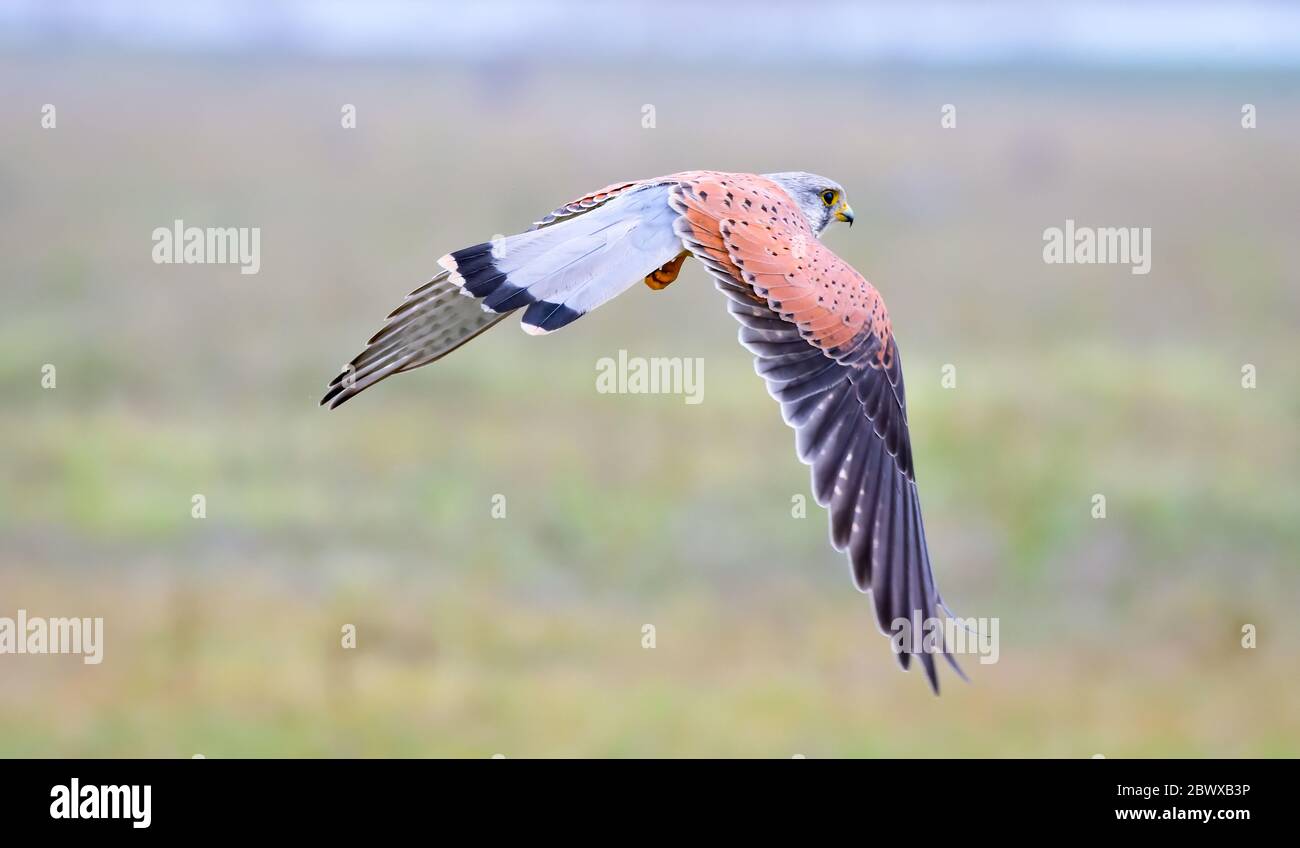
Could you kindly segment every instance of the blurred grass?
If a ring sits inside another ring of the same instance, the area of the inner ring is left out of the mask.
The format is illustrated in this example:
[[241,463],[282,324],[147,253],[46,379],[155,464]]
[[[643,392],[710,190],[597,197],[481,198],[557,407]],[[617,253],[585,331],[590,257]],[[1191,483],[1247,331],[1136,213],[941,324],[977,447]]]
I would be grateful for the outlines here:
[[[722,115],[688,74],[624,67],[602,75],[517,68],[513,74],[415,66],[5,56],[0,67],[22,103],[0,119],[0,253],[5,259],[1,332],[0,614],[104,615],[107,657],[100,667],[69,657],[0,657],[0,755],[833,755],[1300,756],[1295,600],[1300,583],[1300,376],[1295,371],[1298,94],[1292,77],[1133,78],[885,71],[838,79],[718,76],[731,104]],[[808,494],[806,470],[709,283],[697,267],[660,295],[637,289],[560,335],[535,340],[503,327],[433,368],[393,380],[333,414],[314,407],[325,382],[445,250],[522,226],[573,195],[615,180],[693,167],[821,171],[846,184],[860,222],[827,240],[884,291],[904,350],[912,431],[938,579],[958,613],[1002,618],[1002,658],[934,700],[916,675],[900,676],[817,511],[791,519],[791,497]],[[1153,273],[1041,264],[1041,231],[1071,216],[1082,224],[1152,226]],[[151,264],[149,232],[177,217],[193,225],[262,226],[262,272]],[[705,358],[705,400],[595,394],[594,362],[617,352]],[[780,133],[740,132],[734,124],[774,101],[786,111]],[[1236,122],[1240,102],[1255,102],[1268,120],[1246,133]],[[939,130],[939,104],[958,104],[958,130]],[[38,128],[43,102],[59,106],[58,130]],[[340,104],[357,104],[358,129],[338,128]],[[1238,647],[1243,623],[1259,627],[1259,649]],[[339,649],[342,624],[358,625],[357,650]],[[42,364],[58,366],[58,389],[40,388]],[[1239,387],[1245,362],[1259,368],[1258,389]],[[641,104],[657,105],[658,127],[641,128]],[[657,625],[658,648],[639,647],[644,623]],[[208,518],[190,518],[192,494],[206,495]],[[1093,494],[1107,495],[1107,519],[1090,517]],[[945,363],[957,366],[957,388],[939,387]],[[507,518],[491,518],[492,495],[507,496]]]

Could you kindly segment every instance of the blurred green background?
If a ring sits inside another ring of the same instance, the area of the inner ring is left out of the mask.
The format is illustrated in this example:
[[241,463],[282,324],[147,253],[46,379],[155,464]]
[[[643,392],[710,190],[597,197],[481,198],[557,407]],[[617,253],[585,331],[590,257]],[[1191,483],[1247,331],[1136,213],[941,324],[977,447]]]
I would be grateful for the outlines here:
[[[595,68],[11,50],[0,53],[0,276],[0,615],[104,616],[104,663],[87,667],[76,657],[0,656],[0,756],[1054,756],[1299,756],[1300,376],[1297,372],[1300,77],[1291,72],[918,67],[690,69],[628,61]],[[560,334],[530,339],[511,321],[433,367],[391,380],[333,413],[316,408],[326,382],[446,251],[521,228],[562,202],[613,181],[691,168],[819,171],[845,184],[859,220],[826,240],[884,292],[905,357],[913,440],[937,580],[957,613],[1001,618],[1001,656],[933,697],[918,674],[901,675],[817,508],[793,519],[791,498],[809,493],[807,471],[708,277],[692,264],[665,293],[638,287]],[[244,277],[235,266],[153,265],[151,232],[179,217],[188,225],[261,227],[261,273]],[[1154,268],[1044,265],[1041,233],[1069,217],[1086,226],[1151,226]],[[598,395],[594,362],[623,348],[635,356],[704,357],[704,403],[688,406],[679,395]],[[40,128],[43,103],[57,105],[57,129]],[[340,627],[357,626],[357,649],[340,648]],[[1240,127],[1245,102],[1257,105],[1258,129]],[[944,103],[957,106],[957,128],[939,127]],[[340,127],[341,105],[356,105],[357,128]],[[57,389],[40,387],[43,364],[57,366]],[[1244,624],[1258,627],[1258,648],[1240,647]],[[193,494],[207,497],[207,518],[190,518]],[[642,649],[642,625],[656,625],[657,648]],[[1258,369],[1258,388],[1240,386],[1245,363]],[[940,387],[943,365],[956,366],[957,388]],[[507,518],[491,518],[493,495],[507,497]],[[1096,493],[1107,497],[1107,518],[1091,517]],[[655,105],[656,127],[642,128],[642,105]]]

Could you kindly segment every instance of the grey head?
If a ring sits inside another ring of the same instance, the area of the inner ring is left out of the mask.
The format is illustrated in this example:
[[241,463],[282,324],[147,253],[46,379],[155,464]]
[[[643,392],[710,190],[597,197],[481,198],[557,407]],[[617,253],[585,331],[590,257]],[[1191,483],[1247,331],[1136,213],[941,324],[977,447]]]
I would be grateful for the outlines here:
[[848,203],[845,191],[838,183],[825,177],[805,172],[783,172],[760,175],[781,185],[797,204],[815,233],[819,236],[831,222],[836,220],[853,224],[854,214]]

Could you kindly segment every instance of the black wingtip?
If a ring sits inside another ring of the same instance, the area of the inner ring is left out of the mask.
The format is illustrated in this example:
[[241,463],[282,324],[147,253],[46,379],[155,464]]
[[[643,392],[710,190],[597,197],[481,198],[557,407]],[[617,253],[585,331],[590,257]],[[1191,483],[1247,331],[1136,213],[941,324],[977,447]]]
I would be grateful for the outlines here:
[[355,388],[355,384],[350,385],[340,379],[348,372],[344,371],[330,386],[318,405],[322,407],[328,406],[332,411],[361,392]]
[[928,653],[924,653],[921,658],[925,670],[926,676],[934,696],[940,696],[940,686],[936,666],[933,656]]
[[971,682],[966,674],[950,653],[945,652],[944,656],[949,665],[959,678],[965,683],[970,684]]
[[328,408],[333,409],[337,404],[330,403],[344,390],[342,385],[339,384],[331,387],[321,399],[318,405],[323,407],[329,404]]

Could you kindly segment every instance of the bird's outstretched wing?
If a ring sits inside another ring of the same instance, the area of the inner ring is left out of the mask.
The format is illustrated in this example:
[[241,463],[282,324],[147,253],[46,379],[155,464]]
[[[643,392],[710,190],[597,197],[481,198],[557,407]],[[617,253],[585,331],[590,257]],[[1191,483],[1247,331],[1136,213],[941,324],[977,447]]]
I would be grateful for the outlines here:
[[[706,174],[679,183],[668,201],[679,214],[675,227],[686,248],[710,270],[740,325],[739,341],[756,356],[756,369],[781,407],[784,420],[796,430],[797,455],[812,468],[812,491],[818,503],[829,508],[832,545],[848,554],[856,586],[872,592],[878,625],[889,636],[906,630],[911,653],[918,653],[932,687],[938,692],[934,653],[943,653],[956,672],[961,673],[942,639],[925,647],[925,622],[942,620],[943,601],[935,586],[925,536],[909,438],[901,363],[886,309],[877,291],[858,273],[820,242],[786,193],[772,181],[750,175]],[[901,666],[909,667],[910,652],[898,653]]]

